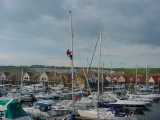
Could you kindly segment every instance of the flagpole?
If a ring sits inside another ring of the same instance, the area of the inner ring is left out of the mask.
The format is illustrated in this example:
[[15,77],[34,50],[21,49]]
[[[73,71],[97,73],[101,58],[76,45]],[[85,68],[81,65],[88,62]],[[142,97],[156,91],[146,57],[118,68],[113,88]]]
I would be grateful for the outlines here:
[[70,25],[71,23],[71,34],[72,44],[71,42],[72,46],[71,45],[72,49],[71,47],[72,54],[71,65],[72,76],[71,74],[72,84],[72,96],[73,108],[73,112],[75,110],[74,107],[74,54],[73,56],[74,52],[73,53],[74,50],[73,45],[74,41],[73,43],[74,37],[73,29],[72,20],[72,12],[73,11],[69,10],[70,18],[70,23],[71,21]]

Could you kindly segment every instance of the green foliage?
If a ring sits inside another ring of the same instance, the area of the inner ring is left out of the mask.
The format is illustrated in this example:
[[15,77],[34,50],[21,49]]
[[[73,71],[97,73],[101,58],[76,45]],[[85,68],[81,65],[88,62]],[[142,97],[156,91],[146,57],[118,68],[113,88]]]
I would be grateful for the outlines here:
[[[115,68],[112,70],[115,70],[117,72],[123,72],[127,75],[132,75],[132,76],[136,75],[136,68]],[[148,68],[148,75],[159,74],[160,74],[160,68]],[[146,68],[137,68],[137,74],[140,75],[145,75],[146,73]]]

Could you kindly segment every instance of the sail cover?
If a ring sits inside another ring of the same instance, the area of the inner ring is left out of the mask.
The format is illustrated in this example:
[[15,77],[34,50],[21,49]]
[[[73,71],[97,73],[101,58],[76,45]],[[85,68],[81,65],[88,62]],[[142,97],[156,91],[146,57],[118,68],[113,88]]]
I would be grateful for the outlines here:
[[13,119],[25,116],[27,116],[27,114],[22,108],[20,104],[20,102],[19,104],[16,100],[12,100],[7,106],[7,110],[5,110],[5,117],[8,119]]

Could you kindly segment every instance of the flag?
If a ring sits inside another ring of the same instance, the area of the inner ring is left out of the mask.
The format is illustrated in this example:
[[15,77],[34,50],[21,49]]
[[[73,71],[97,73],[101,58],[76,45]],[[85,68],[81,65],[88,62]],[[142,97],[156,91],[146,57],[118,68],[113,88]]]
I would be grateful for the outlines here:
[[67,55],[70,59],[71,61],[73,58],[73,52],[68,49],[67,50],[66,55],[67,53]]

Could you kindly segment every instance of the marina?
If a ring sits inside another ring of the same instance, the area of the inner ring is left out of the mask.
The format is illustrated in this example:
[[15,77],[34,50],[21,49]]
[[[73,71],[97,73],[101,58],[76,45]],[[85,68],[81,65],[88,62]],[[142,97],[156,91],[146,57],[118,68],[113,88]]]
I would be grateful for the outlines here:
[[136,0],[132,1],[124,0],[119,1],[113,0],[110,1],[104,0],[37,0],[39,1],[28,0],[0,0],[0,55],[0,120],[160,120],[160,66],[159,62],[160,58],[160,33],[159,14],[160,12],[159,1],[142,1]]
[[[48,92],[44,89],[39,89],[33,90],[29,87],[25,86],[21,89],[21,94],[17,93],[12,93],[12,96],[10,92],[17,88],[11,88],[6,91],[4,84],[3,90],[7,93],[1,97],[1,111],[9,109],[5,104],[9,105],[10,101],[15,102],[18,106],[21,105],[24,113],[20,112],[23,115],[27,115],[31,117],[24,120],[30,120],[31,118],[37,120],[41,119],[44,120],[50,120],[54,119],[63,120],[70,120],[71,116],[74,116],[73,120],[96,120],[99,114],[99,119],[106,120],[148,120],[154,117],[154,120],[158,120],[159,116],[159,108],[160,104],[159,102],[160,98],[160,94],[156,92],[149,93],[144,91],[142,92],[132,93],[126,92],[125,96],[121,96],[114,91],[104,91],[103,96],[101,92],[98,101],[97,92],[93,92],[87,95],[87,90],[78,90],[78,88],[74,94],[74,112],[73,109],[73,105],[72,94],[72,90],[68,88],[63,89],[57,91],[52,88],[47,88]],[[16,115],[20,111],[19,107],[15,107],[14,111],[18,112],[13,114]],[[6,113],[1,113],[1,118],[5,118],[2,115],[7,116],[8,112],[4,112]],[[120,88],[118,92],[122,92]],[[31,92],[25,92],[29,90]],[[10,109],[10,115],[12,112]],[[2,102],[4,101],[9,101],[8,102]],[[4,103],[4,107],[2,106]],[[14,119],[19,120],[19,116],[18,119]],[[41,85],[36,85],[39,86]]]

